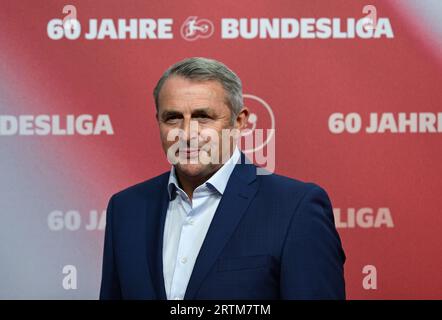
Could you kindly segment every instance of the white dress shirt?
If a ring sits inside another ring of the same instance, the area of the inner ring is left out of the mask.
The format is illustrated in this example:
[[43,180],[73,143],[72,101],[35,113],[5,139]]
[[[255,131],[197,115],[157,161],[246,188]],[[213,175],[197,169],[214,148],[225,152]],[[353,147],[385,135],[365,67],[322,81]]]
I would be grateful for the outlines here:
[[240,158],[240,151],[236,148],[231,157],[211,178],[195,189],[191,200],[187,195],[179,186],[174,167],[172,166],[168,182],[169,202],[164,230],[163,245],[163,271],[165,288],[168,300],[174,299],[177,300],[183,299],[198,255],[214,215],[225,189],[230,176],[236,164]]

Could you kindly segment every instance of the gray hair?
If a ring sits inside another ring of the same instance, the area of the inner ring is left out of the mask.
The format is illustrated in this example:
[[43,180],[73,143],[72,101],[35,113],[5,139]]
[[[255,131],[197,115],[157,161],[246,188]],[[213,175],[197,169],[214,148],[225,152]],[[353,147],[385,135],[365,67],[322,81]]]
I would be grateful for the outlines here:
[[211,59],[199,57],[193,57],[181,61],[169,67],[159,80],[153,92],[157,113],[159,106],[159,93],[166,80],[171,76],[175,75],[197,81],[208,81],[212,80],[217,81],[221,84],[225,91],[227,100],[226,102],[230,109],[232,114],[232,119],[237,116],[243,107],[242,84],[240,78],[224,64],[218,61]]

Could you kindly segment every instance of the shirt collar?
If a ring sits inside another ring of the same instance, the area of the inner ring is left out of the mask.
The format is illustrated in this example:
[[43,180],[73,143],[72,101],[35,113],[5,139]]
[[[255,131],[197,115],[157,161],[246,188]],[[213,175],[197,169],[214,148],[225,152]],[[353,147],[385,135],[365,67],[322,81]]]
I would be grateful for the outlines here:
[[[230,159],[225,162],[204,184],[209,185],[222,195],[224,192],[231,174],[233,171],[235,166],[238,162],[240,160],[241,154],[237,146],[235,149]],[[168,189],[169,199],[171,199],[174,194],[173,191],[176,189],[180,189],[178,181],[176,174],[175,166],[172,166],[169,177],[168,185]]]

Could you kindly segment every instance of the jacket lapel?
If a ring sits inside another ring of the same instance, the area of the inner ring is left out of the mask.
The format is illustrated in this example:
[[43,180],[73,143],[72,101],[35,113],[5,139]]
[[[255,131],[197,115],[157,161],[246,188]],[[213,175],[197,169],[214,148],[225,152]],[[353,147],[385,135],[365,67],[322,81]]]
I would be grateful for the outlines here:
[[154,284],[158,299],[163,300],[167,300],[164,283],[162,254],[163,244],[164,226],[169,202],[167,188],[167,183],[169,175],[165,174],[160,182],[156,193],[151,199],[148,204],[147,215],[147,235],[148,251],[147,253],[149,265],[152,272],[152,279]]
[[258,184],[256,178],[256,167],[252,164],[245,164],[249,160],[245,158],[244,154],[241,154],[241,162],[236,165],[231,175],[221,200],[216,211],[204,241],[197,258],[185,295],[185,299],[194,299],[203,281],[221,253],[224,247],[232,235],[254,196],[258,188]]

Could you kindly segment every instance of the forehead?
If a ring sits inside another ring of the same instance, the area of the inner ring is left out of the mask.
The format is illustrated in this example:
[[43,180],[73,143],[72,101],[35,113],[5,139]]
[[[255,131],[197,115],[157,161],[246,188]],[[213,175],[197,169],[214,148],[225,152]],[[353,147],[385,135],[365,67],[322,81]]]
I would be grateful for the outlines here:
[[176,107],[185,105],[192,106],[196,104],[205,103],[211,105],[205,105],[208,107],[215,104],[224,104],[226,99],[224,89],[220,83],[214,80],[202,81],[197,81],[178,76],[170,76],[164,83],[159,94],[159,105],[166,107]]

